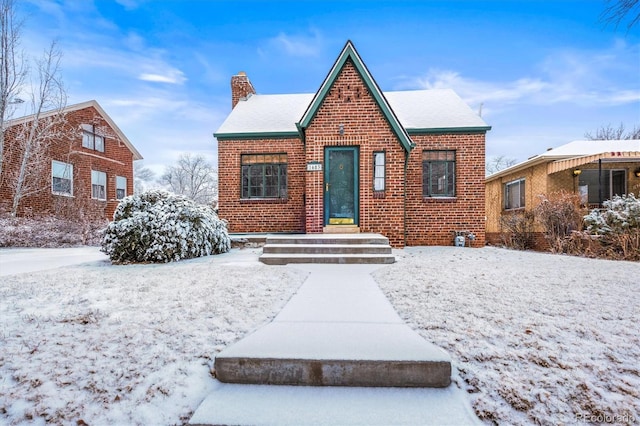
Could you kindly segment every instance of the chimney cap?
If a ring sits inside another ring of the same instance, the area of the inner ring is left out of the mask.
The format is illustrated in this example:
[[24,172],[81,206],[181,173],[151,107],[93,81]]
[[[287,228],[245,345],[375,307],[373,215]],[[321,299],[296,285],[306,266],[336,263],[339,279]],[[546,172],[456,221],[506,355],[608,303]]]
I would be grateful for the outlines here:
[[246,76],[246,72],[244,71],[240,71],[236,74],[239,76]]

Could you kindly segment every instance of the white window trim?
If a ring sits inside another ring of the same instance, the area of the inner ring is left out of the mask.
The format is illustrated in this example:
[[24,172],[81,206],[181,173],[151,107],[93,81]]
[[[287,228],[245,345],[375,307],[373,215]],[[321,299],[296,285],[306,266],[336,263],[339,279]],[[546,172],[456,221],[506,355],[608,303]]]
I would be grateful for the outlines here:
[[[73,164],[68,163],[56,160],[52,160],[51,167],[51,188],[52,194],[73,197]],[[70,191],[66,192],[54,191],[53,186],[53,178],[68,179],[70,182]],[[63,166],[65,171],[64,176],[56,176],[54,173],[54,166],[56,163]],[[66,178],[67,170],[70,176]]]
[[[92,170],[91,173],[91,193],[92,199],[100,200],[102,201],[106,201],[107,197],[106,198],[107,188],[107,174],[104,172],[96,170]],[[97,186],[102,186],[103,188],[103,192],[104,196],[103,198],[95,197],[94,195],[94,191],[93,189],[94,185]],[[104,183],[105,184],[101,185],[101,182],[95,183],[94,178],[94,173],[100,173],[99,177],[100,176],[104,176]]]
[[[374,151],[374,175],[373,190],[377,192],[381,192],[386,190],[386,153],[383,151]],[[378,182],[382,182],[382,188],[378,188],[376,184]],[[379,158],[383,159],[381,165],[377,162]],[[381,171],[381,175],[377,174],[380,169]]]
[[[521,204],[522,195],[520,191],[522,190],[522,184],[526,184],[525,178],[521,178],[505,183],[504,190],[504,201],[503,206],[505,210],[516,210],[525,208],[526,204],[526,193],[525,196],[525,202]],[[515,187],[517,184],[518,190],[518,196],[517,198],[518,202],[518,206],[508,206],[507,204],[509,199],[508,195],[508,191],[510,186]],[[526,192],[526,185],[525,189]]]
[[[121,200],[127,196],[127,178],[123,176],[116,176],[116,197],[114,197],[118,200]],[[124,190],[124,196],[122,197],[118,197],[118,192],[119,188]],[[120,187],[120,180],[124,180],[124,187]]]

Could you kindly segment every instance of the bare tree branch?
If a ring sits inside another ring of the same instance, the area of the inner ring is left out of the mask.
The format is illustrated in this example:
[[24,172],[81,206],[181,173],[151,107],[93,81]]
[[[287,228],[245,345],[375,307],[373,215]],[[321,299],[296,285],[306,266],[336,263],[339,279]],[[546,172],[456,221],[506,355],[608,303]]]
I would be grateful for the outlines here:
[[495,157],[492,157],[487,160],[485,164],[485,175],[488,176],[499,171],[507,168],[516,164],[517,160],[513,158],[506,157],[503,155]]
[[[16,216],[22,199],[44,190],[48,187],[46,183],[42,182],[42,176],[46,176],[47,159],[47,151],[52,142],[67,137],[68,128],[64,111],[66,104],[66,92],[59,76],[62,54],[57,48],[56,42],[52,42],[49,49],[37,63],[38,75],[37,85],[32,83],[31,104],[33,112],[32,118],[23,124],[16,138],[16,143],[20,145],[21,153],[20,167],[11,183],[14,191],[13,201],[11,211],[12,216]],[[51,110],[55,110],[53,114],[49,114]],[[49,113],[43,118],[45,112]]]
[[28,70],[24,54],[20,49],[20,41],[22,21],[15,16],[14,0],[0,0],[0,184],[2,184],[2,174],[5,154],[4,145],[6,121],[10,119],[15,109],[15,105],[21,101],[18,96]]
[[607,5],[600,16],[600,20],[606,24],[612,24],[617,28],[626,17],[629,16],[629,21],[626,26],[628,31],[640,21],[640,5],[639,0],[607,0]]
[[588,140],[621,140],[640,139],[640,126],[634,126],[632,130],[628,132],[625,132],[625,126],[621,122],[619,126],[614,128],[611,124],[598,128],[594,134],[590,132],[585,132],[584,137]]
[[218,194],[217,187],[217,172],[210,163],[207,162],[204,156],[200,155],[192,156],[188,152],[180,156],[175,166],[169,166],[159,180],[160,183],[167,186],[175,193],[184,195],[198,203],[203,204],[210,204],[215,202]]

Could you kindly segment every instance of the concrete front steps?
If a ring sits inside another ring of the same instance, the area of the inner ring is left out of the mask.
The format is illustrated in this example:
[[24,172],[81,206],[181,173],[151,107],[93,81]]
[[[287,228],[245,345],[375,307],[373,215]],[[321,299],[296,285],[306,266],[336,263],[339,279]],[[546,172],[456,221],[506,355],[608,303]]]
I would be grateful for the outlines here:
[[387,238],[379,234],[362,233],[355,233],[341,234],[331,233],[326,234],[274,235],[267,236],[260,262],[271,265],[283,265],[291,263],[368,264],[388,264],[396,262]]
[[463,390],[451,385],[451,358],[444,350],[427,341],[405,324],[370,275],[379,265],[334,265],[308,264],[295,267],[310,272],[308,278],[273,321],[216,354],[214,365],[217,380],[211,393],[206,397],[189,422],[190,426],[231,424],[236,425],[387,425],[391,424],[452,425],[477,425]]

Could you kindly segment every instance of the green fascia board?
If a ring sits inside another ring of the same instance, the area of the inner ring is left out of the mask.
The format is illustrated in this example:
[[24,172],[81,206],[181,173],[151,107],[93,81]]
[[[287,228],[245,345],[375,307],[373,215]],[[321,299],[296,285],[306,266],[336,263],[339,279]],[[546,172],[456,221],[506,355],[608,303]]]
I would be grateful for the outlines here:
[[483,126],[479,127],[463,127],[441,128],[408,128],[406,133],[415,135],[422,134],[445,133],[473,133],[486,132],[491,130],[491,126]]
[[386,119],[399,139],[404,149],[409,153],[415,145],[411,140],[408,133],[400,123],[377,84],[371,75],[354,47],[352,42],[348,40],[329,73],[307,109],[303,115],[299,123],[295,123],[299,129],[306,129],[309,125],[329,91],[348,59],[351,59],[353,63],[367,87],[382,111]]
[[300,138],[301,136],[299,132],[293,131],[285,131],[283,132],[261,132],[227,133],[214,133],[213,135],[216,139],[221,140],[229,140],[252,139],[270,139],[293,138]]

